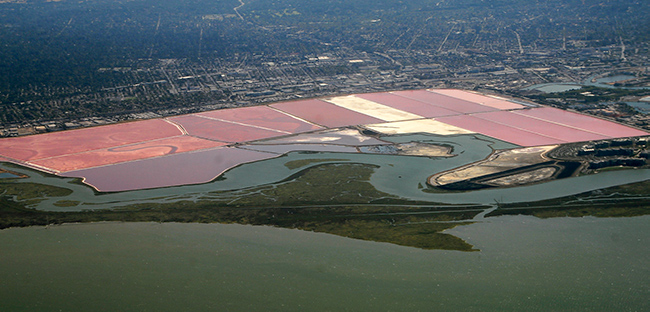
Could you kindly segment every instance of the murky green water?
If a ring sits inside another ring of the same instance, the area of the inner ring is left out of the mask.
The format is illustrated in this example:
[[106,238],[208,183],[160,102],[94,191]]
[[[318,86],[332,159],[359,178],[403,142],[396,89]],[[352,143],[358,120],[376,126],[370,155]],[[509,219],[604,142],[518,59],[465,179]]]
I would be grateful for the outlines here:
[[627,104],[631,106],[641,113],[646,114],[650,113],[650,103],[646,102],[624,102]]
[[650,268],[648,244],[650,216],[612,219],[578,218],[538,219],[531,217],[514,216],[493,218],[449,231],[480,248],[480,252],[427,251],[388,244],[348,239],[331,235],[275,228],[234,225],[203,224],[108,223],[8,229],[0,232],[0,302],[3,311],[337,311],[648,311],[649,307]]
[[543,84],[539,84],[524,89],[529,90],[537,90],[546,93],[558,93],[572,90],[576,90],[582,88],[582,86],[578,84],[564,83],[547,83]]
[[7,172],[0,172],[0,179],[13,178],[20,178],[20,177],[14,174]]
[[534,85],[524,88],[524,90],[538,90],[547,93],[556,93],[579,89],[584,86],[593,86],[605,88],[635,90],[641,90],[650,88],[648,87],[625,87],[610,85],[610,83],[623,81],[636,78],[635,76],[627,75],[619,75],[595,78],[599,76],[597,74],[589,77],[581,83],[564,83],[560,82],[556,83],[546,83]]
[[629,75],[614,75],[616,76],[612,76],[604,77],[596,79],[596,82],[599,83],[604,84],[611,83],[628,80],[636,78],[635,76]]

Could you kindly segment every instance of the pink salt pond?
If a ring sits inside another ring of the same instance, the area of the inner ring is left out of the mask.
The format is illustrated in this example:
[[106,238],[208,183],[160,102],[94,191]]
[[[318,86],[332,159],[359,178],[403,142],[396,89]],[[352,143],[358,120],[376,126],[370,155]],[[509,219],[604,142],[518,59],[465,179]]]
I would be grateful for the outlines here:
[[[422,132],[442,136],[478,133],[521,146],[537,146],[646,135],[647,132],[604,120],[548,107],[528,108],[505,99],[460,90],[442,89],[386,92],[329,98],[330,102],[314,99],[276,103],[272,105],[218,110],[194,114],[22,137],[0,139],[0,161],[8,161],[69,177],[83,177],[86,183],[101,191],[123,191],[208,182],[227,170],[241,164],[275,157],[292,151],[337,152],[355,153],[360,146],[386,144],[380,137],[384,135],[403,135]],[[362,134],[360,125],[377,132],[371,136]]]

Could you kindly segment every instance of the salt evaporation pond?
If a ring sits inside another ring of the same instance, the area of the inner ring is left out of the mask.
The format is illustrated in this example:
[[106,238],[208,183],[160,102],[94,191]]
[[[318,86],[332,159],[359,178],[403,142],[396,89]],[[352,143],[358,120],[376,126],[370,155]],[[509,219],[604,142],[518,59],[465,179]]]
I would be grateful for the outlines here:
[[[74,180],[39,173],[31,170],[13,166],[7,169],[22,174],[28,175],[30,178],[18,179],[19,183],[28,182],[39,183],[63,187],[73,190],[70,196],[48,198],[30,207],[41,210],[73,211],[115,208],[138,203],[171,203],[182,200],[198,200],[210,192],[243,189],[280,181],[312,166],[334,163],[362,163],[378,166],[370,181],[379,191],[409,199],[454,204],[492,204],[496,201],[506,202],[532,201],[576,194],[587,191],[650,179],[650,169],[603,172],[599,174],[559,180],[527,186],[501,189],[490,189],[459,193],[437,194],[428,193],[422,188],[430,175],[484,159],[495,149],[511,148],[515,145],[478,135],[439,136],[423,135],[401,135],[382,138],[393,143],[406,143],[416,141],[431,144],[439,144],[453,147],[456,157],[426,157],[323,152],[317,153],[292,152],[286,155],[242,165],[225,172],[220,179],[208,183],[113,193],[105,193],[98,195],[88,186],[70,183]],[[289,168],[284,164],[298,160],[320,160],[309,165],[298,168]],[[60,200],[80,202],[78,206],[59,207],[53,204]],[[1,163],[0,168],[6,168]]]

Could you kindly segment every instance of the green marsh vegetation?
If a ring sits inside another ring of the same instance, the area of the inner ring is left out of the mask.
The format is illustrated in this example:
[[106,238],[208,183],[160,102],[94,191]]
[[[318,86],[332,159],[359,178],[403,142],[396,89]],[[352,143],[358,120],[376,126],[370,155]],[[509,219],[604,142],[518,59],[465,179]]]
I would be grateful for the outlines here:
[[630,217],[650,214],[650,197],[648,197],[650,186],[650,181],[639,182],[586,192],[570,196],[534,202],[518,203],[500,204],[498,209],[486,216],[515,215],[519,214],[536,216],[540,218],[563,217],[581,217],[585,216],[606,217]]
[[342,161],[346,161],[346,159],[304,159],[300,160],[296,160],[285,163],[285,166],[290,169],[295,169],[307,166],[315,163],[328,162]]
[[37,202],[46,197],[57,197],[71,195],[72,190],[65,188],[48,185],[26,182],[28,183],[19,183],[16,179],[10,178],[12,179],[0,179],[0,196],[7,198],[11,198],[25,205]]
[[[378,191],[368,181],[376,166],[346,163],[342,164],[320,164],[304,170],[278,183],[235,191],[209,193],[202,199],[194,201],[186,200],[170,203],[157,203],[135,204],[110,210],[56,212],[28,209],[25,202],[6,196],[0,197],[0,228],[37,225],[109,221],[134,222],[169,222],[232,223],[275,226],[327,233],[353,238],[383,242],[428,249],[440,249],[472,251],[473,247],[461,239],[441,232],[459,225],[469,224],[471,219],[487,207],[477,205],[464,207],[409,201]],[[25,191],[36,200],[46,197],[58,197],[67,195],[72,190],[34,183],[12,183],[0,184],[4,193],[17,194]],[[73,207],[79,205],[78,201],[60,200],[54,204],[61,207]]]
[[[231,223],[272,226],[327,233],[351,238],[390,243],[426,249],[439,249],[471,251],[476,249],[461,239],[441,232],[456,226],[471,224],[474,217],[489,207],[482,205],[447,205],[429,202],[413,201],[378,191],[369,181],[377,166],[357,163],[328,163],[324,164],[305,162],[302,166],[314,165],[284,180],[271,184],[233,191],[217,191],[205,193],[198,200],[180,199],[176,202],[131,204],[106,210],[56,212],[28,209],[29,204],[47,198],[62,198],[53,204],[59,207],[78,207],[84,203],[75,200],[63,199],[73,191],[67,188],[9,179],[0,179],[0,228],[40,225],[107,221],[132,222]],[[650,182],[640,182],[561,198],[530,203],[500,204],[498,209],[487,215],[523,214],[545,217],[581,216],[614,217],[644,215],[650,213],[650,199],[645,198]]]
[[531,95],[530,98],[543,102],[548,101],[548,99],[554,99],[558,98],[562,99],[567,98],[573,98],[585,103],[601,103],[605,102],[616,101],[625,96],[643,96],[648,95],[650,91],[646,90],[638,90],[622,89],[608,88],[593,86],[583,86],[582,88],[578,89],[555,93],[550,93]]

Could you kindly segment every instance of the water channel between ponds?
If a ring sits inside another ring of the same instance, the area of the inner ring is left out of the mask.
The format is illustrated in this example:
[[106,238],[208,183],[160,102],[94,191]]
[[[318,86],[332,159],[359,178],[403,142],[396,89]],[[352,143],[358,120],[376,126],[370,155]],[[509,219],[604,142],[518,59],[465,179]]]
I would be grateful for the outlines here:
[[466,240],[481,251],[475,252],[425,250],[345,238],[326,234],[277,228],[218,224],[124,223],[71,224],[48,227],[14,228],[0,231],[0,301],[5,311],[68,311],[81,309],[92,311],[410,311],[649,311],[650,252],[647,248],[650,216],[626,218],[564,218],[542,219],[526,216],[501,216],[445,231]]
[[[242,165],[227,171],[222,178],[209,183],[183,186],[125,192],[96,194],[91,188],[84,185],[70,183],[72,179],[48,176],[23,168],[10,167],[12,171],[28,175],[29,178],[19,179],[18,182],[32,182],[59,186],[74,190],[69,196],[47,198],[31,208],[44,210],[73,211],[77,210],[108,209],[138,203],[162,202],[167,203],[183,200],[196,200],[213,191],[243,189],[280,181],[312,166],[331,163],[360,163],[378,166],[370,181],[379,191],[409,199],[452,204],[487,204],[541,200],[580,193],[586,191],[650,179],[650,169],[615,171],[519,187],[481,190],[461,193],[444,193],[437,194],[424,192],[426,181],[430,175],[484,159],[490,155],[494,148],[512,148],[516,146],[485,137],[469,135],[442,137],[423,135],[383,137],[397,144],[412,141],[453,146],[455,157],[426,157],[319,152],[315,153],[293,152],[281,157]],[[307,165],[291,169],[284,164],[297,160],[309,160]],[[81,202],[78,206],[58,207],[53,204],[59,200]]]
[[20,176],[7,172],[0,172],[0,179],[9,178],[20,178]]
[[646,114],[650,113],[650,103],[648,102],[624,102],[627,104],[631,106],[641,113]]
[[611,83],[620,82],[636,78],[635,76],[627,75],[619,75],[597,78],[597,75],[593,75],[585,79],[582,83],[568,82],[557,82],[538,84],[524,88],[524,90],[537,90],[546,93],[559,93],[567,91],[580,89],[584,86],[591,86],[615,89],[638,90],[650,89],[650,87],[626,87],[611,85]]

